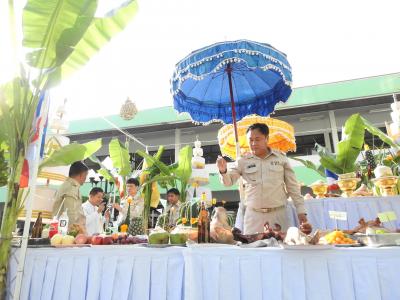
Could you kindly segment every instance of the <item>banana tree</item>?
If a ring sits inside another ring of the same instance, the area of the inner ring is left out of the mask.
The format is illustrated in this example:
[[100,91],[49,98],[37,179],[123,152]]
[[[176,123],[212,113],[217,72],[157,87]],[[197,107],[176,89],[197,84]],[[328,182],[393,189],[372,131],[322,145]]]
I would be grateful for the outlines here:
[[[181,195],[180,199],[183,203],[186,199],[186,191],[188,187],[188,182],[191,175],[191,168],[192,148],[189,146],[185,146],[180,150],[178,163],[167,165],[160,161],[160,158],[164,150],[164,146],[160,146],[157,153],[153,156],[150,155],[140,150],[136,152],[139,155],[144,158],[147,167],[142,171],[141,178],[141,184],[142,184],[145,202],[145,206],[143,218],[147,220],[151,205],[153,201],[152,200],[155,192],[155,187],[159,184],[165,188],[180,188]],[[144,223],[146,227],[147,222]]]
[[338,150],[336,155],[330,153],[323,147],[317,144],[317,150],[320,157],[320,162],[323,167],[337,174],[342,174],[356,171],[356,167],[355,163],[362,149],[364,143],[365,125],[359,114],[354,114],[346,121],[343,129],[341,141],[338,144]]
[[297,158],[292,158],[300,162],[305,166],[317,172],[322,176],[324,176],[323,169],[326,168],[338,174],[341,174],[355,171],[357,167],[356,161],[362,149],[364,142],[365,131],[367,131],[381,139],[386,144],[392,147],[393,149],[398,150],[400,146],[392,141],[386,134],[376,127],[365,118],[358,114],[353,114],[345,123],[342,138],[338,145],[338,151],[336,155],[330,153],[323,146],[316,144],[317,151],[320,157],[320,161],[321,165],[318,167],[310,161]]
[[14,64],[20,68],[15,73],[15,78],[0,87],[0,126],[9,153],[8,166],[9,164],[8,191],[1,228],[0,261],[0,297],[4,296],[6,277],[12,232],[18,212],[22,208],[28,189],[21,187],[20,180],[23,167],[27,154],[27,150],[36,126],[33,122],[40,97],[48,88],[56,85],[88,62],[114,35],[123,30],[135,14],[137,9],[136,1],[128,0],[119,7],[103,17],[96,17],[97,0],[76,1],[54,0],[28,0],[23,10],[21,22],[16,22],[13,1],[9,0],[9,8],[11,35],[13,39],[13,53],[19,53],[16,38],[17,25],[22,24],[23,40],[23,50],[26,54],[26,60]]

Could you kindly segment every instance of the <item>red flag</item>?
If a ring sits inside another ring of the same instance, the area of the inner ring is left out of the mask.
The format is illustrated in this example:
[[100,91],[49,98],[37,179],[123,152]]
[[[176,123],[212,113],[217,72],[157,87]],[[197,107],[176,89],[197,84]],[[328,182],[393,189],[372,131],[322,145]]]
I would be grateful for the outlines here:
[[29,164],[27,159],[24,160],[24,161],[22,170],[20,180],[20,188],[24,188],[28,187],[29,183]]

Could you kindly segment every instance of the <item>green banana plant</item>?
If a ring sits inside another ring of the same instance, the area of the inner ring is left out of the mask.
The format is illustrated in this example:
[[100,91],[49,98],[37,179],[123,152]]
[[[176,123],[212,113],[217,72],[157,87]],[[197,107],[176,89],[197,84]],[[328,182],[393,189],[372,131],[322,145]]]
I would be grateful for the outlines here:
[[[192,149],[190,146],[186,146],[181,149],[179,155],[179,160],[177,164],[165,165],[160,159],[161,155],[164,150],[164,146],[160,146],[157,153],[153,156],[150,155],[140,150],[136,152],[139,155],[144,158],[147,167],[142,171],[141,180],[145,202],[144,217],[143,215],[144,220],[147,220],[150,209],[150,204],[152,197],[153,190],[152,189],[153,183],[156,182],[166,188],[180,188],[181,197],[180,198],[183,203],[186,199],[186,193],[188,186],[188,182],[191,175],[191,167]],[[147,225],[147,222],[143,223]]]
[[320,157],[320,162],[323,167],[337,174],[342,174],[356,171],[356,165],[355,163],[362,149],[364,143],[365,127],[363,120],[359,114],[354,114],[347,119],[344,126],[341,140],[338,144],[338,150],[336,155],[331,153],[321,145],[316,144],[317,151]]
[[[119,7],[102,17],[95,16],[98,0],[77,1],[69,0],[27,0],[22,13],[22,20],[17,22],[14,17],[14,0],[8,0],[10,25],[13,49],[12,53],[22,52],[27,53],[25,60],[20,62],[15,61],[15,66],[19,66],[19,70],[15,72],[15,78],[0,87],[0,126],[8,151],[8,159],[9,173],[7,187],[8,192],[0,231],[2,242],[0,246],[0,299],[4,296],[12,233],[17,215],[22,206],[27,194],[27,189],[20,188],[20,182],[21,172],[33,131],[33,122],[40,95],[44,93],[46,89],[56,85],[83,66],[116,34],[124,29],[137,11],[137,2],[133,0],[128,0]],[[17,25],[21,25],[23,34],[22,50],[18,51],[19,46],[15,37],[18,30]]]
[[385,143],[395,149],[399,149],[400,147],[400,145],[392,141],[392,139],[386,134],[376,127],[365,118],[361,116],[361,118],[364,124],[366,130],[372,134],[373,135],[378,137]]

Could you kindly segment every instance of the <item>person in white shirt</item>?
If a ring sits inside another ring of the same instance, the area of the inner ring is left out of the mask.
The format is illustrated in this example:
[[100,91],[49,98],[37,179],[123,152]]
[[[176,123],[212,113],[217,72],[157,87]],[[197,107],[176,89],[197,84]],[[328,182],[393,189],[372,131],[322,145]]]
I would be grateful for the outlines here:
[[169,222],[174,225],[175,225],[180,216],[180,204],[179,197],[180,199],[180,194],[179,190],[175,188],[172,188],[167,191],[167,205],[166,212],[169,216]]
[[90,192],[88,201],[82,204],[82,208],[86,219],[86,229],[88,235],[98,234],[103,232],[103,226],[105,222],[109,219],[109,211],[106,211],[104,218],[102,213],[106,205],[102,202],[104,194],[102,189],[98,187],[94,187]]

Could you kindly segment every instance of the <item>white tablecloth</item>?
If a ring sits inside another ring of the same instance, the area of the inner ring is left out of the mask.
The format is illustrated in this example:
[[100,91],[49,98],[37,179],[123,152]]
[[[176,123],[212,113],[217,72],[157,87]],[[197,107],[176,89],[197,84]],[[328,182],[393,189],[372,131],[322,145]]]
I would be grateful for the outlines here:
[[373,249],[367,248],[308,251],[272,249],[236,249],[224,247],[225,248],[188,249],[184,251],[185,261],[185,293],[186,299],[195,300],[229,300],[244,299],[259,300],[263,299],[324,300],[336,299],[341,300],[361,299],[366,300],[400,300],[400,248]]
[[[305,205],[310,223],[313,225],[313,228],[326,229],[334,229],[336,226],[336,221],[329,218],[329,211],[342,211],[347,212],[347,221],[338,221],[338,227],[341,229],[351,229],[357,226],[360,218],[364,218],[366,221],[375,219],[378,213],[389,211],[394,211],[398,217],[399,220],[383,224],[387,227],[393,229],[396,227],[400,229],[400,196],[394,196],[392,197],[365,197],[343,198],[329,198],[305,200]],[[292,204],[288,208],[288,213],[293,224],[297,227],[297,220],[295,210]]]
[[[177,247],[162,249],[126,246],[100,246],[91,248],[41,249],[28,249],[22,288],[21,299],[54,299],[58,300],[67,299],[75,300],[84,299],[101,299],[108,300],[137,299],[141,300],[148,299],[160,300],[165,299],[183,299],[184,262],[181,248]],[[10,290],[14,291],[16,264],[13,259],[9,274]]]
[[[220,300],[251,299],[290,299],[297,300],[363,299],[400,300],[400,247],[374,249],[370,248],[337,249],[323,250],[285,250],[277,248],[244,249],[233,246],[213,246],[197,248],[186,248],[178,247],[159,249],[117,246],[107,246],[90,248],[58,249],[28,249],[21,299],[137,299],[141,300],[154,299]],[[9,280],[14,279],[16,264],[12,261]],[[10,287],[13,291],[13,282]]]

